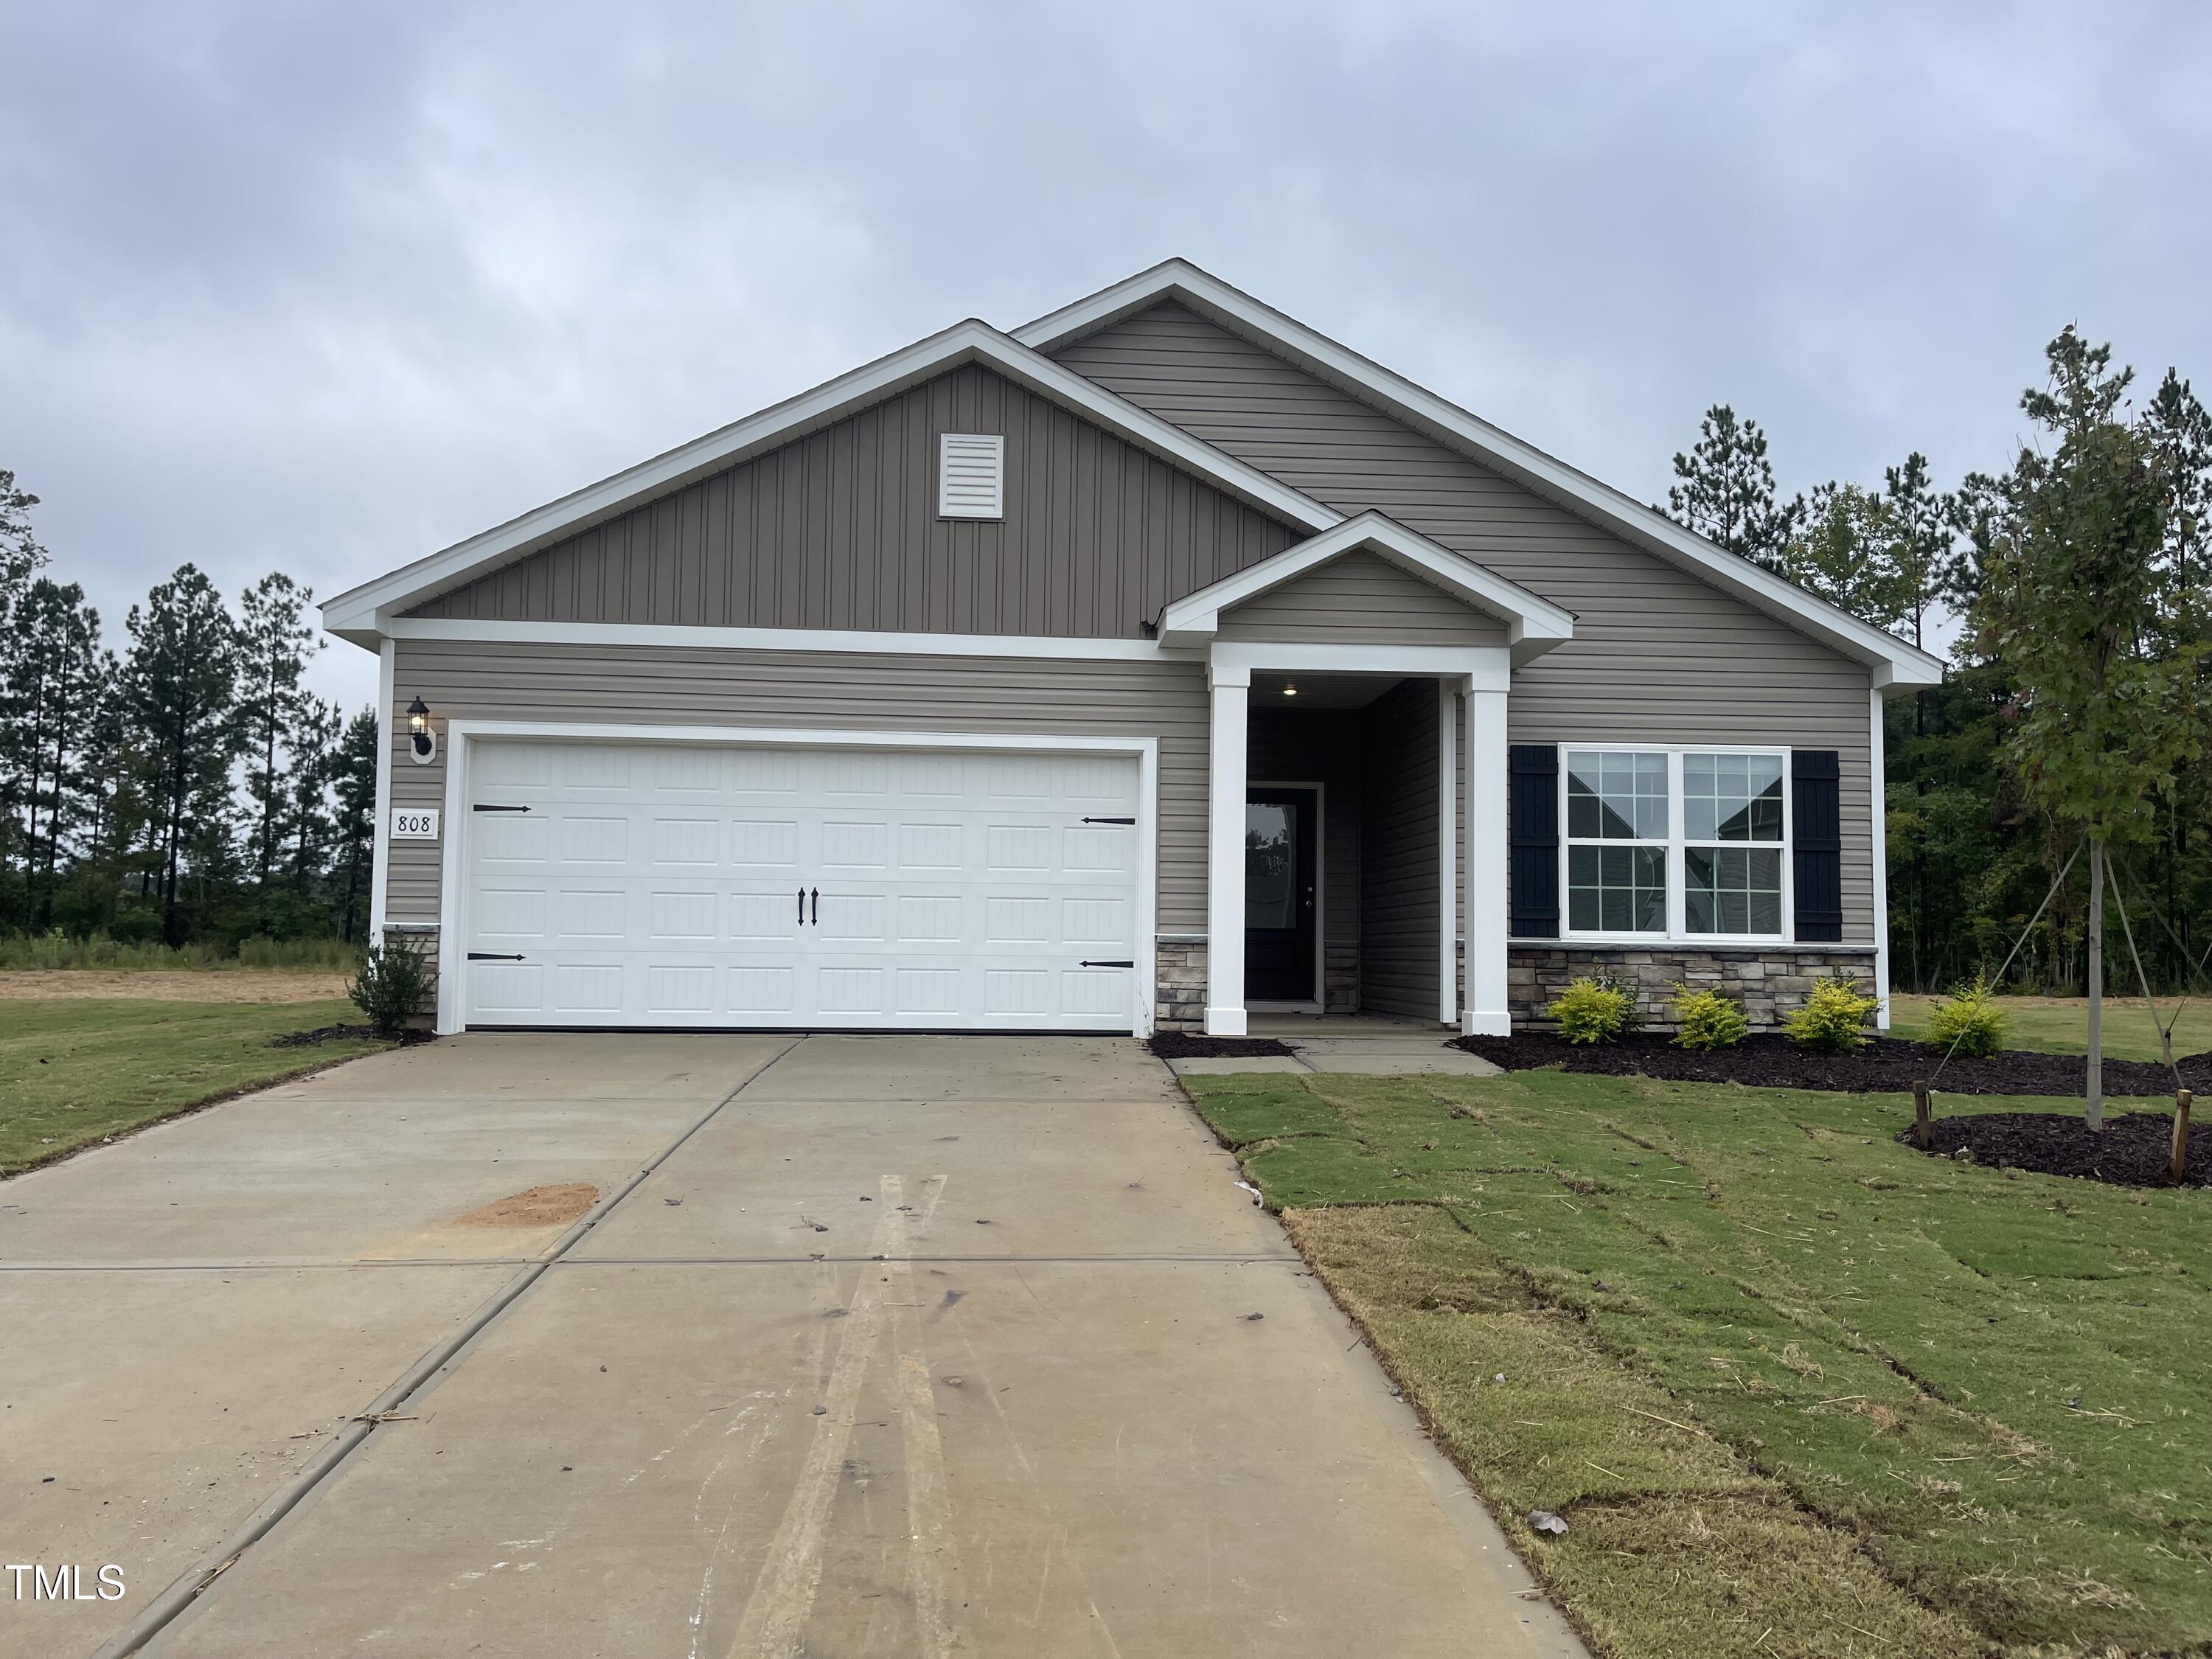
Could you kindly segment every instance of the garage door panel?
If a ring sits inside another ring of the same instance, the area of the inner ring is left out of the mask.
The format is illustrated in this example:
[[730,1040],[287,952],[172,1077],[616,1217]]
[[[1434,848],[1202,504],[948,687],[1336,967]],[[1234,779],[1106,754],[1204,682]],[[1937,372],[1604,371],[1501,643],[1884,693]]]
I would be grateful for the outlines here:
[[466,816],[468,947],[524,962],[467,962],[461,994],[464,1018],[486,1024],[828,1026],[937,1029],[1127,1029],[1135,1016],[1133,969],[1081,963],[1134,962],[1138,827],[1083,823],[1085,817],[1136,817],[1137,765],[1125,756],[503,741],[481,743],[471,758],[475,803],[528,809]]

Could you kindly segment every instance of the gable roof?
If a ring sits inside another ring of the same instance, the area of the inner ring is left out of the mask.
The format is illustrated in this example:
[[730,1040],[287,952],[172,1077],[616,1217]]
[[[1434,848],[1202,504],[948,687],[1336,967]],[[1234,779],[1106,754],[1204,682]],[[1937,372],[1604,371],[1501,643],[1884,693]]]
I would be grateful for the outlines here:
[[786,444],[925,380],[970,362],[981,363],[1295,528],[1314,532],[1340,525],[1345,515],[1155,416],[979,320],[969,319],[813,389],[325,601],[320,607],[326,631],[372,648],[396,615],[658,496]]
[[1203,645],[1217,634],[1223,613],[1357,550],[1365,550],[1504,623],[1516,667],[1572,636],[1573,616],[1551,602],[1376,512],[1370,510],[1168,605],[1161,614],[1157,637],[1165,646]]
[[1941,683],[1942,661],[1720,547],[1666,517],[1262,303],[1184,260],[1171,259],[1016,330],[1012,338],[1041,352],[1051,352],[1162,301],[1174,301],[1574,514],[1868,666],[1875,687],[1894,692]]

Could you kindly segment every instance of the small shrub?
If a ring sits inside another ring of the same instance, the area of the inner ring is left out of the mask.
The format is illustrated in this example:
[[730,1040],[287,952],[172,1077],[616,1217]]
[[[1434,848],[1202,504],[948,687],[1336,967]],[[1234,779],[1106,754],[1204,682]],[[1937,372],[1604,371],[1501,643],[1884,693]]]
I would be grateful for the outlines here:
[[387,930],[382,945],[368,952],[350,988],[350,997],[379,1035],[396,1037],[422,1010],[429,991],[429,969],[425,956],[404,934]]
[[1678,994],[1670,1003],[1680,1026],[1673,1043],[1689,1050],[1708,1051],[1734,1047],[1748,1034],[1748,1019],[1737,1004],[1712,988],[1692,992],[1686,986],[1676,985]]
[[1880,1005],[1877,998],[1859,995],[1848,980],[1832,977],[1817,981],[1803,1006],[1791,1014],[1784,1024],[1786,1036],[1802,1048],[1826,1052],[1847,1052],[1863,1048],[1869,1041],[1864,1024]]
[[1570,1043],[1594,1044],[1614,1042],[1630,1026],[1634,1000],[1626,990],[1587,976],[1575,979],[1547,1010],[1547,1016],[1557,1022],[1561,1036]]
[[1976,1059],[1994,1054],[2003,1046],[2006,1018],[1984,978],[1978,976],[1972,982],[1957,987],[1950,1000],[1940,1003],[1932,1013],[1929,1026],[1929,1042],[1948,1051]]

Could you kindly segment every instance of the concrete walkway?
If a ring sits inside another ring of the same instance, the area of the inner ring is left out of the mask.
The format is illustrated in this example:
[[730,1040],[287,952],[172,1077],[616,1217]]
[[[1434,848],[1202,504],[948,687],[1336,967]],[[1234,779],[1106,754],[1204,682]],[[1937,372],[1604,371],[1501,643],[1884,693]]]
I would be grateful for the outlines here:
[[1183,1058],[1168,1062],[1178,1075],[1222,1075],[1245,1073],[1325,1073],[1364,1075],[1402,1075],[1436,1073],[1472,1076],[1501,1076],[1497,1065],[1455,1046],[1446,1027],[1437,1024],[1385,1016],[1261,1014],[1252,1017],[1247,1030],[1253,1038],[1274,1038],[1290,1049],[1287,1054]]
[[[344,1651],[539,1655],[1580,1653],[1461,1481],[1437,1454],[1158,1066],[1133,1042],[1090,1039],[636,1037],[475,1036],[354,1063],[0,1186],[0,1546],[11,1561],[123,1566],[121,1601],[9,1601],[0,1581],[0,1654],[89,1652],[141,1617],[173,1579],[218,1565],[225,1537],[296,1482],[347,1422],[498,1297],[504,1308],[289,1509],[151,1640],[149,1653],[239,1656]],[[652,1159],[658,1164],[545,1266],[568,1217],[501,1227],[499,1200],[538,1187],[616,1194]]]

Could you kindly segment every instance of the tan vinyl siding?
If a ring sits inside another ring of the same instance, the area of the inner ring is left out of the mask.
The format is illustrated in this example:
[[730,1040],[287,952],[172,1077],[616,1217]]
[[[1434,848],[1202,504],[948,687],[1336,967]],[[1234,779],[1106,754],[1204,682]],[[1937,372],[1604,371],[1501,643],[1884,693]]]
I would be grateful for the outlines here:
[[1872,938],[1871,801],[1866,669],[1599,529],[1179,305],[1164,304],[1123,320],[1055,354],[1068,367],[1346,514],[1377,509],[1575,613],[1576,638],[1515,673],[1508,720],[1513,743],[1635,740],[1784,744],[1838,750],[1842,775],[1845,938]]
[[[1159,745],[1158,930],[1168,933],[1204,930],[1208,708],[1202,666],[1188,664],[719,650],[698,648],[400,641],[396,646],[395,696],[423,696],[441,723],[456,719],[652,725],[1158,738]],[[438,921],[443,841],[391,842],[388,917],[395,925]],[[441,806],[445,801],[445,750],[433,765],[411,764],[401,728],[391,752],[392,806]]]
[[[425,617],[916,631],[1134,638],[1169,600],[1262,560],[1304,536],[1000,376],[971,364],[925,382],[820,431],[593,527],[416,608]],[[936,516],[937,437],[945,430],[1006,434],[1005,520],[944,520]]]
[[1439,697],[1434,680],[1409,678],[1364,710],[1361,1005],[1364,1010],[1434,1020],[1440,1003],[1438,969],[1441,890],[1438,808]]
[[1498,645],[1506,642],[1504,624],[1366,550],[1357,550],[1223,613],[1218,636],[1222,639],[1433,646]]

